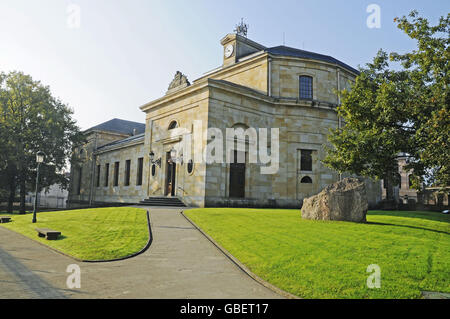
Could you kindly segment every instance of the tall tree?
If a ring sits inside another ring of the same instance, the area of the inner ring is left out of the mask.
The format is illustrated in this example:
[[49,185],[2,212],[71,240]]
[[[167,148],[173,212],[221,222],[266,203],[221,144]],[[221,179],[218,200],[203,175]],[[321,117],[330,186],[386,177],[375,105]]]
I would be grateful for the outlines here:
[[14,198],[16,189],[15,184],[16,180],[20,191],[20,212],[25,213],[25,196],[28,190],[33,189],[36,175],[36,153],[40,150],[46,154],[46,159],[41,172],[41,188],[49,186],[55,183],[66,185],[68,181],[62,173],[71,152],[72,145],[79,142],[82,138],[78,128],[72,117],[73,111],[59,100],[52,96],[49,87],[43,85],[38,81],[34,81],[31,77],[20,72],[12,72],[8,74],[2,74],[0,85],[0,100],[2,111],[0,118],[0,125],[3,131],[2,141],[3,146],[7,151],[5,157],[3,173],[9,176],[10,190],[10,198]]
[[360,73],[350,91],[341,91],[342,103],[337,112],[344,120],[345,126],[332,131],[329,137],[332,147],[328,148],[324,164],[340,172],[348,172],[378,179],[384,179],[388,199],[393,199],[393,185],[398,183],[398,169],[397,158],[399,153],[404,153],[410,156],[410,164],[406,167],[414,170],[416,188],[425,173],[433,172],[441,185],[448,185],[449,125],[448,100],[449,90],[448,73],[449,53],[448,48],[449,30],[448,18],[441,18],[438,26],[431,27],[426,19],[417,18],[417,11],[410,14],[411,22],[408,18],[396,19],[398,27],[406,32],[412,39],[418,39],[418,50],[402,55],[392,53],[389,60],[401,62],[401,70],[390,69],[388,54],[381,49],[371,63],[360,69]]
[[[1,112],[2,110],[0,121],[0,195],[1,201],[7,199],[8,205],[7,211],[12,213],[14,200],[15,200],[17,183],[17,171],[14,159],[11,155],[14,152],[11,147],[11,142],[9,137],[11,133],[7,128],[3,121],[6,111],[2,107]],[[6,74],[0,72],[0,105],[3,105],[6,100],[6,94],[1,94],[4,87],[4,82],[6,78]]]
[[[399,62],[410,75],[412,89],[414,93],[408,103],[406,110],[409,114],[410,122],[414,128],[414,147],[408,150],[412,156],[409,167],[413,169],[416,175],[429,175],[434,186],[450,186],[450,180],[450,57],[450,51],[449,47],[450,37],[450,13],[445,17],[441,17],[436,26],[431,26],[428,20],[419,16],[417,11],[412,11],[408,17],[396,18],[398,28],[406,33],[409,37],[417,42],[417,49],[409,53],[403,54],[391,53],[391,60]],[[416,178],[416,182],[420,179]]]
[[393,199],[393,185],[398,183],[398,173],[397,155],[408,145],[411,128],[407,124],[408,120],[407,115],[403,111],[404,105],[409,93],[408,82],[408,74],[404,72],[393,72],[388,69],[388,54],[380,50],[372,63],[368,63],[366,68],[360,69],[360,73],[351,89],[341,92],[342,104],[338,109],[339,116],[343,119],[344,124],[343,128],[336,128],[329,136],[329,140],[333,146],[327,150],[327,156],[324,161],[325,164],[340,172],[350,172],[358,175],[371,177],[384,180],[387,191],[387,199]]

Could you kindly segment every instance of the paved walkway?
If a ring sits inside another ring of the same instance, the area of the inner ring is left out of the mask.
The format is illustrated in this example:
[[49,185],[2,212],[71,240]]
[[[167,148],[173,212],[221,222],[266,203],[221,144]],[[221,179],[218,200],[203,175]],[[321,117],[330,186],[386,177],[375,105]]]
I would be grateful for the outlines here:
[[[146,252],[134,258],[122,261],[106,263],[81,263],[47,248],[30,239],[0,227],[0,298],[280,298],[280,296],[256,282],[245,274],[227,258],[180,214],[178,209],[150,209],[153,237],[153,243]],[[69,264],[78,264],[81,269],[81,289],[67,289],[66,284],[67,276],[66,269]]]

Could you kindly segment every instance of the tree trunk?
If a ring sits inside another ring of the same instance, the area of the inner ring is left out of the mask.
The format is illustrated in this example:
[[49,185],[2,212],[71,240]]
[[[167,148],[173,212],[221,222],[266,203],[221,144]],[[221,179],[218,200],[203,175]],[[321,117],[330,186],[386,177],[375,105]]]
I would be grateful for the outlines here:
[[19,213],[21,214],[25,214],[25,205],[26,187],[26,177],[24,169],[21,169],[20,176],[20,208]]
[[392,171],[386,171],[385,178],[386,198],[386,202],[391,202],[396,205],[398,199],[394,191],[394,188],[397,184],[396,179],[396,175],[393,174]]
[[387,176],[386,180],[385,178],[386,188],[386,200],[389,201],[393,201],[394,199],[394,191],[393,182],[389,176]]
[[7,211],[9,214],[13,213],[13,205],[15,197],[16,191],[15,179],[14,178],[10,178],[9,181],[9,194]]
[[17,172],[15,164],[9,162],[6,168],[7,172],[6,177],[9,188],[9,192],[8,205],[7,209],[8,213],[13,213],[15,196],[16,196],[16,177]]

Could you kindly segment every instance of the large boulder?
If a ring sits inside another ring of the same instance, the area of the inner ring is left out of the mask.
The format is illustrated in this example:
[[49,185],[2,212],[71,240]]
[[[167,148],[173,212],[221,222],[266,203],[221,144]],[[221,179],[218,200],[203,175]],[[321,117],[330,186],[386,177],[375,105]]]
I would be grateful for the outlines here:
[[303,219],[320,220],[350,221],[355,222],[366,222],[366,215],[368,208],[368,202],[364,182],[356,178],[346,178],[341,181],[331,184],[326,187],[317,195],[304,199],[301,211]]

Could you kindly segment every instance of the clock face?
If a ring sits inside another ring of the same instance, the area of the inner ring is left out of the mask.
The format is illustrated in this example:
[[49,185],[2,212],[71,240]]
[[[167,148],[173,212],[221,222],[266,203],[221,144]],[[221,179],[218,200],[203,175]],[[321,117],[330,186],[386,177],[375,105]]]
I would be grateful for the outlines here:
[[231,44],[230,44],[226,46],[225,49],[225,57],[228,58],[232,55],[234,50],[234,46]]

